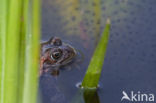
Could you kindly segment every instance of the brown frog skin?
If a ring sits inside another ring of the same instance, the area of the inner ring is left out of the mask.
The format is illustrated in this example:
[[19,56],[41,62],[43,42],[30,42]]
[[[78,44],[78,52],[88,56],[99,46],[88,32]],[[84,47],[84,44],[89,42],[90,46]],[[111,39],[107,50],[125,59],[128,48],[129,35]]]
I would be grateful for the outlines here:
[[71,46],[62,42],[60,38],[56,37],[53,37],[48,40],[48,41],[41,43],[41,48],[40,63],[40,75],[44,73],[44,72],[53,71],[58,71],[59,67],[67,64],[72,61],[73,58],[75,57],[76,53],[75,49]]

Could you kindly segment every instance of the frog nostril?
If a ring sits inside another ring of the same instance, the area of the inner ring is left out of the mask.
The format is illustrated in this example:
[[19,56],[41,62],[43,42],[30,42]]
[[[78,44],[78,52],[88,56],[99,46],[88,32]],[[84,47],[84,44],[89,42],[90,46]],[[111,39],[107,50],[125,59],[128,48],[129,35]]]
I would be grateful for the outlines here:
[[62,44],[62,42],[60,41],[55,41],[54,44],[56,46],[61,46]]
[[56,38],[53,38],[52,42],[54,46],[61,46],[62,44],[61,38],[60,40],[58,37],[54,37]]

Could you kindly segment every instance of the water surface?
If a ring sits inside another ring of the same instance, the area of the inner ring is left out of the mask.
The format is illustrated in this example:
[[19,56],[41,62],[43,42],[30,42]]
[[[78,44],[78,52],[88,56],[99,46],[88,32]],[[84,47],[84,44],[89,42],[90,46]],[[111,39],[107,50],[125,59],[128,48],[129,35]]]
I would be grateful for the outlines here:
[[[111,20],[111,28],[110,39],[108,45],[106,56],[104,63],[102,74],[100,81],[101,88],[98,91],[98,95],[101,103],[121,103],[122,92],[123,90],[129,93],[132,91],[146,93],[152,93],[156,94],[156,82],[154,81],[156,70],[156,30],[155,31],[156,24],[155,20],[156,16],[156,1],[154,0],[101,0],[101,5],[100,9],[103,10],[100,12],[101,16],[99,20],[98,16],[96,16],[100,14],[95,12],[93,7],[97,4],[92,0],[68,0],[70,1],[62,0],[43,0],[42,5],[42,40],[48,40],[52,36],[56,36],[60,37],[63,41],[70,44],[83,53],[85,57],[83,62],[77,64],[78,66],[73,65],[69,66],[73,69],[69,70],[64,69],[60,71],[60,74],[57,78],[57,80],[53,78],[49,75],[44,76],[41,80],[41,82],[43,93],[43,103],[53,103],[50,96],[55,95],[56,92],[59,93],[56,99],[55,103],[70,103],[78,92],[78,90],[75,86],[78,82],[82,81],[85,74],[86,69],[88,65],[97,42],[104,27],[106,19],[109,17]],[[59,91],[57,91],[52,87],[55,85],[57,86]],[[52,84],[55,82],[56,84]],[[96,28],[99,27],[99,29]]]

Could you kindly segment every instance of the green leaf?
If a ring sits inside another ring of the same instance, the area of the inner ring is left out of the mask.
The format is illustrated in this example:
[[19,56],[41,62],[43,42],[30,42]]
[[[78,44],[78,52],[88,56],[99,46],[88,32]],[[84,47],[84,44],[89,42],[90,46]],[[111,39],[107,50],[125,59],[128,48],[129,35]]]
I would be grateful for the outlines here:
[[92,58],[88,67],[88,69],[86,73],[82,83],[82,87],[87,88],[95,88],[99,85],[98,84],[100,77],[102,69],[102,68],[104,61],[105,56],[108,42],[109,38],[110,26],[110,21],[108,18],[104,31],[100,40],[95,50]]

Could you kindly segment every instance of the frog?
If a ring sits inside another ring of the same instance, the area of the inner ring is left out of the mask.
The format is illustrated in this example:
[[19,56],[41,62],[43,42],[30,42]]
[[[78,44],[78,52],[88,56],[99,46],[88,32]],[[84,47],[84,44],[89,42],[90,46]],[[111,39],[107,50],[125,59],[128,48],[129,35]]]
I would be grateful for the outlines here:
[[71,45],[64,42],[62,42],[62,40],[58,37],[51,37],[49,40],[41,43],[41,47],[40,60],[40,75],[42,75],[44,73],[51,72],[51,74],[56,75],[54,74],[58,75],[59,71],[59,68],[62,66],[64,66],[70,63],[70,61],[71,63],[74,57],[75,59],[76,54],[77,54],[75,49]]

